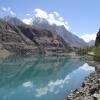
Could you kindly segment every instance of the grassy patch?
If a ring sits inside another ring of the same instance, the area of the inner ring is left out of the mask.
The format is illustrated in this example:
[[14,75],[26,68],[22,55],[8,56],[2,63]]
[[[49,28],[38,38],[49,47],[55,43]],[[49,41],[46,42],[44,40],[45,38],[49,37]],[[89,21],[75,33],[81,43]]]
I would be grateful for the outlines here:
[[95,55],[94,59],[100,61],[100,46],[98,47],[93,47],[92,51],[96,54]]

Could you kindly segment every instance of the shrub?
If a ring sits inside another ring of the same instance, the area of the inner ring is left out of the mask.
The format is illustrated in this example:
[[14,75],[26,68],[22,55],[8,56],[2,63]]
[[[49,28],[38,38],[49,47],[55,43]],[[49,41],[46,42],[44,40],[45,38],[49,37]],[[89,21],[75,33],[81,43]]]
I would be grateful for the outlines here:
[[100,61],[100,46],[98,47],[94,47],[93,50],[94,54],[95,52],[95,56],[94,59]]
[[81,49],[76,52],[77,54],[82,55],[86,55],[88,53],[88,49],[87,48],[85,49]]

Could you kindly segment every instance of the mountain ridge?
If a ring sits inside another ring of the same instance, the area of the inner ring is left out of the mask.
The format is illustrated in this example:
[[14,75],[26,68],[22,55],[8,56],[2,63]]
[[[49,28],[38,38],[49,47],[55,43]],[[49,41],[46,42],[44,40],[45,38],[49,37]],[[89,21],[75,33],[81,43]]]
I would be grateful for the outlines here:
[[0,20],[0,44],[3,46],[1,47],[7,50],[16,54],[42,54],[63,52],[68,50],[68,51],[72,48],[68,47],[68,46],[64,40],[56,33],[58,32],[48,30],[46,29],[42,29],[38,28],[38,29],[32,27],[24,24],[22,25],[17,26],[15,25],[10,24],[7,22],[3,20]]
[[[66,29],[64,26],[58,26],[54,24],[50,26],[47,21],[48,20],[43,19],[38,23],[33,21],[33,26],[25,24],[20,20],[16,17],[10,17],[8,16],[3,19],[0,19],[0,37],[1,45],[7,50],[14,53],[23,54],[42,54],[63,53],[67,51],[69,52],[70,51],[76,50],[83,47],[86,47],[86,44],[79,38],[75,35],[74,35],[67,30]],[[45,23],[41,22],[44,21]],[[66,36],[66,40],[65,38]],[[75,43],[76,41],[76,45]],[[84,44],[81,44],[82,43]]]
[[73,34],[66,29],[64,25],[58,25],[54,24],[50,25],[48,21],[46,19],[42,18],[40,18],[36,17],[35,19],[34,17],[33,24],[34,27],[39,27],[44,29],[45,28],[50,30],[57,31],[58,34],[59,32],[59,34],[69,45],[73,47],[73,49],[75,48],[79,48],[82,47],[80,48],[85,47],[88,45],[83,41],[85,40],[83,40],[77,36]]
[[[64,25],[59,25],[53,24],[51,25],[48,21],[47,19],[38,17],[34,17],[33,20],[33,24],[29,26],[42,29],[46,29],[51,31],[55,31],[65,40],[68,45],[71,45],[69,46],[73,48],[73,50],[74,50],[78,48],[79,50],[79,48],[83,48],[88,46],[86,42],[85,41],[74,34],[70,32],[66,29]],[[18,25],[19,22],[19,25],[24,24],[23,21],[21,24],[21,22],[17,17],[13,18],[14,17],[10,18],[8,16],[8,20],[6,19],[7,22],[14,25]]]

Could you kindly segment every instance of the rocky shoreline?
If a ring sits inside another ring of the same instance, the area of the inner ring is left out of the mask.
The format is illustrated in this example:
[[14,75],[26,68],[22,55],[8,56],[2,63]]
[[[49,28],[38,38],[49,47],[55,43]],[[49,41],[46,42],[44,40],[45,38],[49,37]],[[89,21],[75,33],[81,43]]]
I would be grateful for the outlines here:
[[87,63],[91,66],[94,66],[95,67],[95,71],[85,78],[84,82],[80,85],[82,86],[78,88],[79,89],[76,89],[70,93],[67,97],[67,100],[100,100],[100,62],[93,61],[92,58],[93,57],[89,57],[91,58],[91,60],[89,59],[87,60],[86,58]]

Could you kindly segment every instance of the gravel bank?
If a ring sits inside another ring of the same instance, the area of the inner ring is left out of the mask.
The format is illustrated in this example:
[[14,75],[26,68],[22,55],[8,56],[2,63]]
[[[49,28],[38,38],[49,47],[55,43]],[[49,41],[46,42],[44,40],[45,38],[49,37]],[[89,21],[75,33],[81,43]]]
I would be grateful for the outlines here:
[[80,88],[76,89],[70,93],[68,97],[67,96],[67,100],[100,100],[100,62],[96,62],[92,60],[92,58],[89,60],[86,59],[88,64],[92,66],[95,66],[95,72],[91,73],[88,77],[86,77],[83,83],[82,83]]

